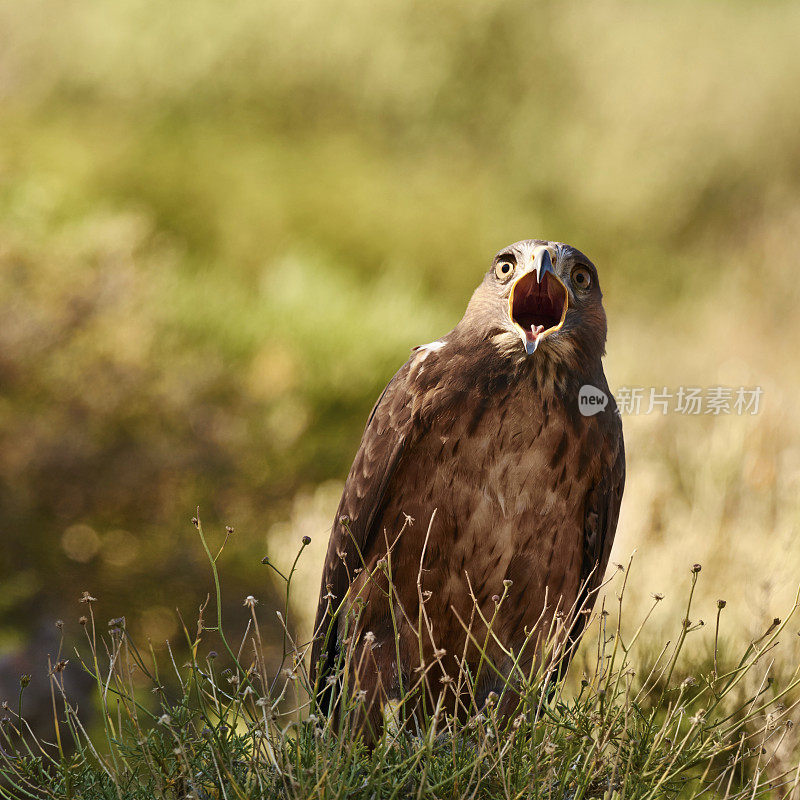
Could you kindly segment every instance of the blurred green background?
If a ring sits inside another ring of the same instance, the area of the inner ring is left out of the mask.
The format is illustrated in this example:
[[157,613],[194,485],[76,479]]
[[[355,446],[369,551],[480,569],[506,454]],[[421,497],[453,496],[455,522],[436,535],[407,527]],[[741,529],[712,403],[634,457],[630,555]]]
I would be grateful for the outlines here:
[[643,599],[654,590],[683,601],[688,564],[703,562],[707,604],[726,596],[745,637],[758,608],[781,611],[800,573],[796,538],[800,496],[797,241],[800,230],[800,5],[786,2],[416,2],[307,0],[303,3],[119,0],[110,4],[72,0],[2,1],[0,7],[0,648],[3,696],[16,693],[16,675],[52,649],[56,617],[75,633],[83,589],[98,597],[101,618],[123,616],[157,646],[178,634],[176,606],[190,619],[211,584],[190,519],[197,505],[215,543],[228,523],[237,529],[223,561],[223,586],[232,608],[253,593],[267,606],[274,586],[260,556],[289,564],[304,533],[315,540],[301,567],[297,619],[307,627],[330,519],[372,402],[413,345],[432,340],[454,325],[495,250],[520,238],[541,237],[573,243],[598,263],[610,322],[607,369],[612,386],[763,386],[762,410],[756,417],[645,415],[625,419],[630,477],[615,555],[621,562],[638,549],[633,591]]

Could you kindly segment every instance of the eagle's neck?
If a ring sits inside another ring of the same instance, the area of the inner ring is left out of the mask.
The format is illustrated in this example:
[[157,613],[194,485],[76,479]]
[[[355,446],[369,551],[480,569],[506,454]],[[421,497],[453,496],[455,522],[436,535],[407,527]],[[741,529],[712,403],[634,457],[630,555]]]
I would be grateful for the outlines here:
[[408,364],[413,413],[423,422],[431,422],[442,415],[459,414],[462,410],[485,407],[499,399],[520,393],[535,397],[545,406],[557,406],[577,411],[580,386],[588,383],[602,389],[606,386],[600,359],[569,358],[573,351],[549,349],[538,351],[531,356],[502,353],[491,339],[469,340],[453,332],[441,340],[415,349]]

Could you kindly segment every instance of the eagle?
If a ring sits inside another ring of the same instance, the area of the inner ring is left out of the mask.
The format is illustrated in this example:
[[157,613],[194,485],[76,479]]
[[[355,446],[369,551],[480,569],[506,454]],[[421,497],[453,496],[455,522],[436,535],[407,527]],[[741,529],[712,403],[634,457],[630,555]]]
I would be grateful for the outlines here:
[[[563,651],[567,659],[575,647],[604,576],[616,528],[625,480],[625,459],[621,419],[603,371],[607,326],[596,266],[581,252],[567,244],[536,239],[517,242],[497,252],[458,325],[440,339],[418,347],[389,382],[371,412],[342,495],[329,540],[316,619],[311,668],[321,711],[331,713],[342,691],[358,692],[363,703],[357,729],[373,742],[382,730],[387,702],[394,702],[424,674],[428,701],[458,713],[458,674],[474,677],[473,699],[479,706],[495,691],[508,715],[517,702],[504,679],[513,665],[540,663],[530,644],[532,632],[539,631],[538,645],[557,620],[573,615],[566,629],[572,645]],[[346,651],[348,667],[337,671]],[[484,658],[495,668],[481,668]]]

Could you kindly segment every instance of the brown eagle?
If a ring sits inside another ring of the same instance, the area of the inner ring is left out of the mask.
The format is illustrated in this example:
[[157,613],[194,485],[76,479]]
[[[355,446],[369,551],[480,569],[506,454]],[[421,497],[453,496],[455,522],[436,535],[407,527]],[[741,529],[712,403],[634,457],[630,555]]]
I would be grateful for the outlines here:
[[[329,710],[338,690],[330,673],[339,654],[350,647],[348,691],[358,690],[365,701],[368,737],[379,735],[384,705],[426,673],[429,692],[439,692],[451,712],[458,704],[452,678],[467,667],[475,676],[481,656],[477,644],[489,640],[485,654],[501,671],[509,666],[509,652],[518,653],[536,628],[546,632],[557,613],[591,607],[607,566],[626,478],[622,426],[602,368],[607,328],[596,268],[587,257],[570,245],[527,239],[500,250],[473,295],[459,324],[439,340],[419,347],[390,381],[371,412],[339,505],[324,566],[312,654],[312,673],[320,689],[321,705]],[[476,689],[478,703],[502,687],[496,671],[484,669]],[[570,626],[573,643],[580,636],[583,615]],[[490,638],[484,621],[494,618]]]

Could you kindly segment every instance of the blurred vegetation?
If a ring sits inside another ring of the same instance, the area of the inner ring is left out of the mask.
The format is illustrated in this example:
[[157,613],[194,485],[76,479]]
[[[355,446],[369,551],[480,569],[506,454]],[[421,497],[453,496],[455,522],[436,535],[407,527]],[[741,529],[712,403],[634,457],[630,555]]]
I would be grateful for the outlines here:
[[[111,3],[0,0],[0,647],[15,669],[32,637],[46,650],[54,618],[66,615],[87,588],[157,643],[179,631],[174,607],[194,609],[210,586],[188,537],[187,520],[199,504],[210,529],[235,526],[226,596],[264,595],[269,578],[258,558],[312,535],[317,556],[369,407],[412,346],[437,337],[456,322],[493,252],[511,241],[536,236],[570,242],[590,255],[600,268],[610,322],[608,371],[612,385],[762,385],[764,411],[753,418],[642,417],[626,420],[630,477],[617,549],[619,561],[635,546],[654,573],[629,591],[662,591],[696,559],[747,626],[752,608],[792,589],[800,566],[794,546],[800,510],[796,357],[798,286],[794,251],[800,213],[799,6],[789,3],[457,2],[411,3],[311,0],[301,3],[122,0]],[[304,575],[309,606],[317,588],[319,560]]]

